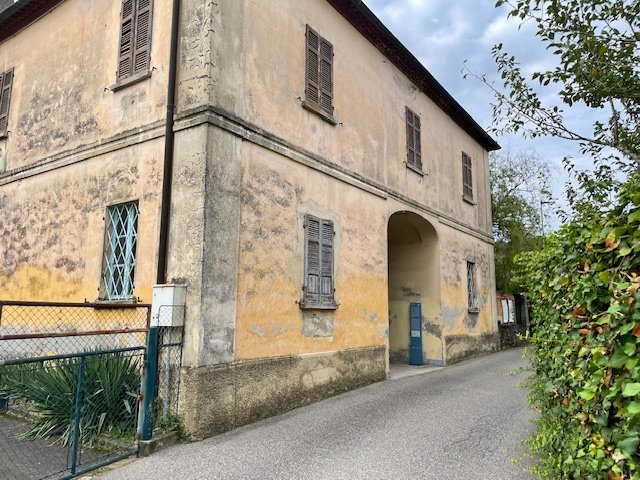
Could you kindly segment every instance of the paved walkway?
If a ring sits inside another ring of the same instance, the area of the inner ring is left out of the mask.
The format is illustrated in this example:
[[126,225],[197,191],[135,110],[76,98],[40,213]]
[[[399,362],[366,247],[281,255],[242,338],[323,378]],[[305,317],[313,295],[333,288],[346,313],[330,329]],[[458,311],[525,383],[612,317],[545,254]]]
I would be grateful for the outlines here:
[[35,480],[45,478],[58,478],[67,468],[68,448],[55,445],[51,445],[52,440],[24,440],[19,436],[29,428],[25,422],[0,414],[0,478],[4,480]]
[[[57,479],[67,474],[70,463],[70,448],[61,445],[56,437],[48,439],[24,439],[21,435],[28,430],[29,424],[24,421],[0,413],[0,480],[30,480]],[[104,459],[106,454],[93,451],[88,448],[82,448],[79,453],[79,468],[95,464]]]
[[175,446],[102,475],[100,480],[139,479],[238,479],[365,480],[377,479],[526,480],[534,478],[523,470],[523,464],[510,461],[521,451],[521,443],[533,430],[532,413],[526,409],[525,392],[517,387],[526,374],[513,374],[514,370],[524,365],[520,349],[497,353],[420,375],[405,376],[366,387],[197,443]]

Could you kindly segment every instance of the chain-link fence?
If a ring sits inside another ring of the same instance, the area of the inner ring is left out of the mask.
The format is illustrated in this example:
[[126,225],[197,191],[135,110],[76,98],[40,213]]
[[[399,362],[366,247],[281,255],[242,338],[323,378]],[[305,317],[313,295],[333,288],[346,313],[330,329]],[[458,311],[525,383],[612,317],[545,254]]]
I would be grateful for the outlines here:
[[20,479],[69,478],[137,453],[138,411],[141,380],[145,363],[145,344],[149,320],[149,305],[60,304],[27,302],[0,302],[0,478],[9,480]]
[[158,357],[156,389],[155,420],[156,429],[177,429],[178,423],[181,361],[182,353],[183,329],[178,327],[158,327]]
[[149,327],[149,306],[141,304],[62,303],[27,302],[0,302],[0,359],[29,358],[50,355],[70,354],[95,350],[105,350],[136,347],[144,344],[146,333]]

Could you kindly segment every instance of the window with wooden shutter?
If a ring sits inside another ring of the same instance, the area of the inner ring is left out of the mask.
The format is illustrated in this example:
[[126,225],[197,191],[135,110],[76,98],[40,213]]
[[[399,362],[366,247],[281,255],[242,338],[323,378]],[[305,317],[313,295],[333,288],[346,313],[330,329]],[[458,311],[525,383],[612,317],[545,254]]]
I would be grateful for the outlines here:
[[421,172],[422,170],[421,145],[421,127],[420,118],[417,114],[407,107],[406,108],[406,132],[407,154],[406,165]]
[[8,124],[9,108],[14,74],[14,70],[13,69],[0,74],[0,138],[5,137],[8,132]]
[[300,306],[304,308],[337,309],[334,292],[334,231],[333,222],[310,215],[306,215],[304,224],[305,230],[305,277],[303,289],[304,295]]
[[147,73],[150,67],[150,55],[152,24],[152,0],[123,0],[121,15],[121,28],[117,80],[120,81],[135,75]]
[[472,171],[472,162],[470,156],[463,152],[462,155],[462,162],[463,184],[463,198],[467,200],[473,200],[473,194]]
[[472,312],[478,311],[477,293],[476,276],[476,267],[475,263],[467,261],[467,280],[468,302],[468,310]]
[[306,102],[316,107],[332,116],[334,111],[333,102],[333,93],[334,89],[333,80],[333,48],[332,44],[322,37],[307,25],[306,36]]

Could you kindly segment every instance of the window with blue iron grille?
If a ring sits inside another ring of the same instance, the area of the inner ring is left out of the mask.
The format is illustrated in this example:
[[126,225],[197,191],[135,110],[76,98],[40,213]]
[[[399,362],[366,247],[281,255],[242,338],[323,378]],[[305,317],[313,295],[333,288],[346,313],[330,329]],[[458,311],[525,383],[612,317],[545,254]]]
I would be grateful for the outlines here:
[[106,233],[102,280],[103,298],[107,300],[127,300],[133,298],[135,262],[135,257],[137,240],[138,202],[133,202],[108,207]]
[[468,307],[469,311],[477,311],[478,309],[476,288],[475,269],[475,263],[471,262],[467,262],[467,279],[468,301]]

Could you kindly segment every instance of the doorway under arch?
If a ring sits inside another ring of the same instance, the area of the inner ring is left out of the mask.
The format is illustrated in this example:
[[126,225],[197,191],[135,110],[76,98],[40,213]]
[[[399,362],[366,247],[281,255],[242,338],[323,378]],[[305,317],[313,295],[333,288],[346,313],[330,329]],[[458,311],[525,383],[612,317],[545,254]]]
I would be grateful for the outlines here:
[[389,363],[409,363],[411,342],[410,313],[410,305],[419,303],[421,308],[422,354],[425,363],[441,363],[442,357],[441,327],[439,329],[440,305],[440,293],[438,239],[436,231],[432,224],[416,213],[401,211],[390,216],[387,229],[388,249],[389,347]]

